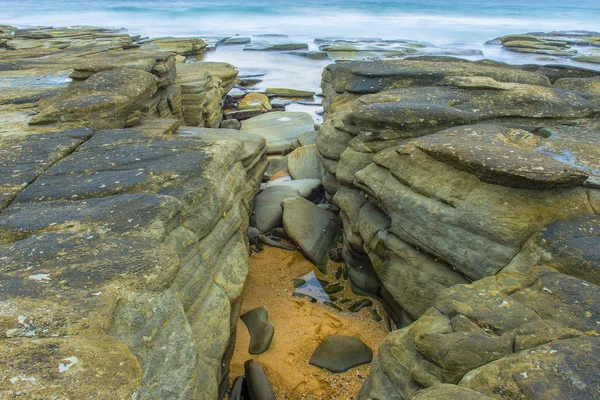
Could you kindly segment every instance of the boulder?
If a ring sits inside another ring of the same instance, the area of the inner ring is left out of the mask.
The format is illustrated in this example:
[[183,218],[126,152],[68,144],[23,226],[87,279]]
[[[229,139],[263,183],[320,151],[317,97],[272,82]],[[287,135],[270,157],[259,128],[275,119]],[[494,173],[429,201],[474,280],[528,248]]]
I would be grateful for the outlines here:
[[288,155],[287,162],[287,168],[290,175],[294,180],[301,179],[321,179],[324,173],[323,168],[317,157],[317,153],[316,144],[311,144],[311,145],[300,147],[296,149]]
[[282,203],[284,208],[283,219],[283,224],[286,232],[289,236],[300,248],[306,257],[322,270],[326,267],[329,251],[335,244],[340,228],[335,215],[300,197],[285,199]]
[[281,226],[283,214],[282,201],[287,198],[292,197],[300,197],[300,194],[298,190],[289,186],[275,185],[267,188],[255,197],[254,213],[256,221],[256,228],[263,232],[267,232],[276,227]]
[[243,50],[248,51],[278,51],[301,50],[308,50],[308,45],[304,43],[275,43],[264,41],[259,41],[246,45]]
[[[358,398],[371,399],[384,382],[391,391],[385,398],[420,398],[417,390],[425,388],[434,393],[437,384],[453,384],[469,390],[452,389],[447,392],[477,392],[495,399],[498,392],[507,393],[507,398],[517,398],[525,393],[528,398],[543,398],[550,393],[557,393],[567,398],[588,398],[596,389],[590,380],[594,373],[593,353],[600,344],[597,336],[584,334],[594,325],[587,315],[594,319],[598,287],[547,268],[539,268],[526,275],[502,273],[469,285],[458,285],[445,290],[435,302],[434,306],[409,327],[393,332],[381,345],[376,360],[378,367]],[[569,371],[587,384],[581,385],[567,384],[559,371]]]
[[321,185],[321,179],[300,179],[298,180],[290,180],[274,183],[273,182],[272,186],[285,186],[293,188],[298,190],[300,194],[304,198],[309,198]]
[[261,354],[268,350],[274,334],[274,327],[267,322],[268,318],[268,312],[262,307],[258,307],[240,316],[241,319],[248,329],[250,336],[250,342],[248,350],[249,353],[255,355]]
[[264,94],[252,92],[245,95],[241,101],[237,105],[238,110],[258,109],[265,112],[271,111],[271,105],[268,98]]

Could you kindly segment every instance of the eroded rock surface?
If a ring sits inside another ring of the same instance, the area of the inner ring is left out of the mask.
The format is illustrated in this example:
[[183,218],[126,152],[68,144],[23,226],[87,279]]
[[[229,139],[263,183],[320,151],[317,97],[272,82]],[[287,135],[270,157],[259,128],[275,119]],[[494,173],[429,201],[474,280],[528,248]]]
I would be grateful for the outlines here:
[[[597,388],[588,377],[598,372],[587,352],[598,346],[595,321],[598,277],[597,232],[600,169],[598,165],[600,109],[596,87],[596,72],[577,67],[531,66],[515,67],[487,60],[475,62],[443,57],[420,57],[399,61],[350,62],[327,66],[323,74],[325,119],[317,137],[317,156],[324,169],[323,184],[340,210],[344,236],[344,258],[354,287],[400,310],[396,323],[407,327],[394,333],[382,344],[360,398],[388,399],[435,398],[436,394],[448,392],[448,398],[498,398],[498,393],[508,393],[504,398],[518,398],[520,392],[530,398],[542,398],[550,393],[565,397],[592,397]],[[582,376],[586,383],[577,388],[567,388],[551,371],[563,369]],[[561,347],[563,356],[536,359],[537,354]],[[531,369],[536,362],[549,364],[534,374]],[[538,396],[532,387],[545,386]],[[553,340],[557,347],[543,347]]]
[[[60,30],[36,29],[7,33],[15,48],[3,51],[0,78],[10,83],[1,88],[0,162],[0,288],[1,296],[0,331],[3,362],[0,390],[2,398],[189,398],[218,399],[225,393],[242,291],[248,267],[247,234],[251,204],[267,165],[265,138],[235,130],[180,127],[189,114],[202,126],[217,126],[221,117],[221,100],[238,75],[232,65],[198,64],[182,74],[182,84],[176,84],[175,54],[164,49],[137,49],[136,39],[127,34],[88,28]],[[199,106],[184,114],[183,101]],[[184,98],[189,93],[199,94],[197,98]]]

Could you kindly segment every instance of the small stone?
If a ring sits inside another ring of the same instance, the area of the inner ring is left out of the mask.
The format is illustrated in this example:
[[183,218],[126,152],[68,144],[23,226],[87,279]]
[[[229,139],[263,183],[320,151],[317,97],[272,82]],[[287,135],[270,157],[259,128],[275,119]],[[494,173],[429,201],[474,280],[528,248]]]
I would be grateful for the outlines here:
[[295,279],[292,281],[294,288],[297,288],[305,284],[306,282],[305,280],[301,279]]
[[357,312],[363,308],[372,306],[372,301],[368,299],[360,299],[348,307],[349,311],[353,312]]
[[262,354],[269,348],[274,332],[274,327],[267,322],[268,318],[268,312],[262,307],[258,307],[249,312],[246,313],[240,317],[246,326],[251,336],[248,352],[255,355]]
[[229,120],[225,120],[221,121],[220,126],[220,128],[225,129],[230,129],[239,130],[241,125],[239,121],[235,119],[231,119]]

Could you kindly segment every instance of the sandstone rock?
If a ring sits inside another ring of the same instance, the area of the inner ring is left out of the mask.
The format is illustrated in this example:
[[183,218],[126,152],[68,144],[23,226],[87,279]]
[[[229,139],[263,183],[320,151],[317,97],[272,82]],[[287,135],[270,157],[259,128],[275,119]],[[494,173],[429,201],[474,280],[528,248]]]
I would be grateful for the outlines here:
[[308,259],[322,270],[325,266],[330,248],[334,246],[340,227],[334,214],[322,209],[305,199],[299,197],[297,198],[288,198],[283,201],[284,212],[283,217],[283,224],[286,232],[295,243],[297,244]]
[[558,221],[549,225],[531,237],[526,243],[519,254],[503,271],[524,273],[533,266],[540,265],[550,265],[564,273],[580,278],[597,285],[600,283],[597,268],[600,257],[598,253],[598,225],[599,221],[597,216],[588,216]]
[[[344,251],[349,265],[372,265],[373,274],[356,274],[352,283],[395,303],[402,309],[399,320],[401,325],[424,314],[447,287],[497,274],[500,270],[526,273],[533,266],[547,264],[586,279],[595,279],[589,268],[593,255],[576,258],[558,258],[555,264],[549,258],[556,256],[541,239],[541,229],[560,220],[592,217],[597,212],[599,157],[595,72],[579,68],[534,66],[518,68],[492,61],[471,62],[445,57],[428,57],[399,61],[339,64],[327,67],[323,75],[325,119],[317,137],[317,157],[327,172],[323,178],[325,188],[339,205],[344,234]],[[378,379],[376,393],[389,386],[384,379]],[[447,134],[448,141],[436,145],[440,137]],[[429,376],[420,372],[420,379],[430,382]],[[559,85],[550,88],[549,81]],[[480,141],[482,131],[487,139]],[[438,150],[429,149],[429,142]]]
[[538,136],[522,130],[499,127],[491,125],[474,125],[469,127],[452,128],[433,135],[419,138],[415,143],[417,147],[436,159],[451,165],[458,169],[467,171],[479,177],[482,181],[514,187],[546,189],[556,187],[580,186],[589,177],[585,172],[555,159],[536,150],[543,140]]
[[266,95],[271,95],[281,97],[313,97],[315,94],[315,92],[309,91],[281,88],[268,88],[264,91]]
[[[558,393],[567,397],[588,397],[595,389],[592,384],[574,386],[557,377],[556,371],[568,370],[585,380],[592,376],[593,350],[600,343],[594,335],[587,336],[583,333],[591,326],[590,321],[582,315],[584,310],[594,315],[593,307],[596,301],[587,297],[598,291],[598,287],[542,267],[531,275],[503,274],[481,280],[471,285],[458,285],[444,291],[436,301],[434,306],[409,327],[392,333],[383,343],[376,358],[379,367],[373,372],[378,375],[385,374],[388,378],[388,387],[393,387],[393,393],[382,398],[411,398],[422,387],[434,387],[422,393],[434,392],[437,383],[452,383],[493,398],[501,391],[515,398],[525,393],[532,398],[538,398],[536,393]],[[383,377],[370,377],[374,382],[365,386],[360,398],[369,398],[381,384]],[[545,388],[542,392],[532,389],[538,386]],[[580,303],[582,296],[590,300]],[[565,308],[563,301],[572,305]],[[462,392],[454,389],[447,392]],[[513,340],[518,345],[513,348]],[[538,369],[534,365],[545,366]],[[549,311],[558,306],[555,312]]]
[[137,122],[135,114],[141,106],[142,102],[150,98],[157,90],[156,77],[146,72],[137,70],[113,70],[98,73],[84,82],[69,87],[57,96],[41,101],[38,107],[38,114],[31,118],[30,124],[45,124],[58,122],[75,126],[83,126],[101,129],[120,128],[133,125]]
[[[404,241],[444,260],[471,279],[477,279],[494,274],[507,264],[518,252],[521,246],[533,233],[552,222],[572,216],[593,213],[585,199],[585,191],[582,187],[561,188],[537,191],[494,185],[481,182],[477,177],[455,169],[407,146],[401,149],[381,152],[374,157],[374,163],[356,173],[357,184],[380,202],[393,221],[391,231]],[[448,223],[455,217],[462,222]],[[492,204],[498,204],[498,208],[491,212]],[[546,199],[552,198],[552,202],[540,201]],[[446,220],[441,222],[442,214]],[[460,187],[460,191],[451,190]]]
[[305,132],[314,130],[314,123],[312,117],[308,114],[300,112],[272,112],[266,114],[254,117],[247,120],[242,123],[241,132],[258,134],[266,138],[270,154],[276,154],[284,152],[290,148],[293,141],[301,134]]
[[321,179],[323,174],[322,164],[318,161],[317,156],[316,144],[311,144],[311,145],[300,147],[294,150],[287,158],[288,165],[287,166],[288,171],[292,179]]
[[176,73],[175,68],[176,61],[173,53],[142,50],[135,50],[133,51],[111,51],[103,52],[85,57],[79,58],[73,67],[74,70],[70,77],[75,80],[86,80],[95,73],[119,69],[126,69],[141,70],[155,75],[158,79],[157,83],[159,87],[166,87],[174,83]]
[[159,38],[154,38],[147,41],[145,47],[155,48],[161,51],[167,51],[176,53],[180,55],[187,56],[202,54],[207,46],[202,39],[191,37],[180,38],[172,37],[161,37]]
[[442,64],[436,61],[414,59],[416,60],[390,61],[376,61],[368,63],[355,62],[329,65],[325,70],[323,80],[325,86],[331,86],[338,94],[347,91],[353,93],[375,93],[387,89],[415,86],[433,86],[448,76],[483,76],[490,77],[499,82],[510,82],[546,86],[550,86],[547,78],[538,74],[504,66],[488,65],[479,64],[462,60],[453,59]]
[[484,395],[479,392],[463,387],[446,384],[439,384],[430,388],[416,392],[412,399],[413,400],[490,400],[493,398]]
[[187,125],[214,128],[218,127],[221,121],[222,103],[223,98],[236,83],[238,71],[230,63],[204,62],[202,63],[187,63],[177,67],[178,73],[176,83],[181,86],[182,93],[183,117]]
[[271,105],[268,98],[264,94],[258,93],[247,93],[244,97],[238,104],[237,108],[239,110],[258,109],[265,112],[271,111]]

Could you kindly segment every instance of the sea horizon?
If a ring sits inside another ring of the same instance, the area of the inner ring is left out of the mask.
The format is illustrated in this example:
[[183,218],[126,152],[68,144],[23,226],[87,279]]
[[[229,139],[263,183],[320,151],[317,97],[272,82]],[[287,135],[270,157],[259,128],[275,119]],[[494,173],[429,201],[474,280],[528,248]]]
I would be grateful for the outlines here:
[[465,1],[431,0],[416,2],[404,0],[394,0],[383,3],[376,1],[338,1],[323,3],[312,0],[303,1],[300,6],[291,1],[282,1],[272,4],[256,1],[231,1],[225,7],[220,2],[181,0],[170,3],[152,0],[142,2],[134,0],[100,0],[92,3],[80,0],[66,0],[61,2],[24,0],[19,2],[13,1],[1,1],[0,23],[22,27],[88,25],[126,28],[129,32],[151,37],[168,36],[283,34],[295,37],[323,37],[400,39],[426,41],[438,45],[461,43],[478,44],[505,34],[538,31],[575,30],[598,30],[598,17],[600,13],[600,3],[589,0],[584,0],[574,4],[564,4],[558,1],[518,0],[496,1]]

